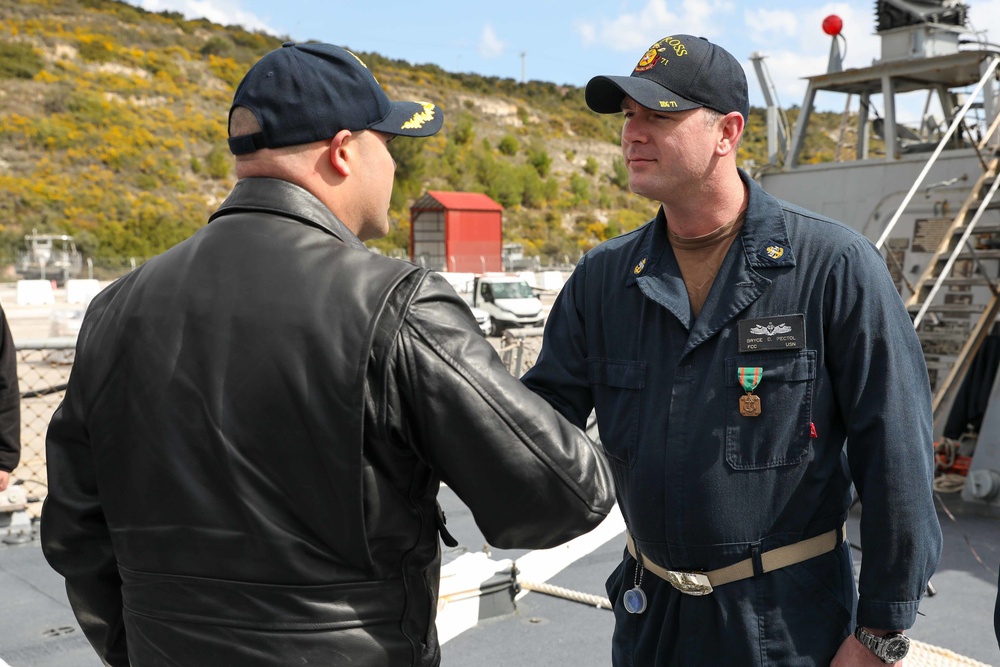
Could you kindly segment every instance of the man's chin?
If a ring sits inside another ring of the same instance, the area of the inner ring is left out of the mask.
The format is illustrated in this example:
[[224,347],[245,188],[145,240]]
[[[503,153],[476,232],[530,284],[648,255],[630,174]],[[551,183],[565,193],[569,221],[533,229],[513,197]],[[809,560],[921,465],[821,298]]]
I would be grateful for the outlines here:
[[390,230],[388,220],[386,222],[377,226],[367,226],[363,229],[359,231],[358,237],[362,242],[366,242],[380,239],[386,237]]
[[640,185],[633,185],[630,181],[629,188],[632,193],[640,196],[654,201],[658,201],[657,197],[651,194],[649,194],[647,190]]

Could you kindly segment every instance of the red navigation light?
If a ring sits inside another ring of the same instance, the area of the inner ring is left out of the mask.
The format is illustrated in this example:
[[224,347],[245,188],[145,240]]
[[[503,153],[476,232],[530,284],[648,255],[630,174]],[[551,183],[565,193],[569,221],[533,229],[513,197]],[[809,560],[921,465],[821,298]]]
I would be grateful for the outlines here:
[[843,22],[841,18],[835,14],[831,14],[824,18],[822,24],[822,28],[825,33],[831,36],[835,36],[841,33],[843,26]]

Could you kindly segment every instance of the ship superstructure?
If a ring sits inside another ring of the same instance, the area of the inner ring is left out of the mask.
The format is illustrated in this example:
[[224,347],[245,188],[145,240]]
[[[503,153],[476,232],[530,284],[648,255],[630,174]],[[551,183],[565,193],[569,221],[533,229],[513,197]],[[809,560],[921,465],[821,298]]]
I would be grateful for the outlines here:
[[[956,0],[876,0],[875,11],[877,33],[881,39],[881,56],[866,67],[844,69],[840,59],[839,19],[824,21],[824,29],[833,36],[828,71],[808,78],[805,96],[792,130],[785,111],[779,108],[762,54],[751,55],[768,105],[769,163],[755,168],[753,175],[769,193],[848,224],[864,234],[880,248],[922,341],[934,395],[935,437],[942,437],[950,420],[966,430],[960,410],[966,392],[990,392],[998,358],[989,356],[994,343],[1000,343],[997,321],[1000,311],[1000,207],[998,85],[999,47],[968,27],[968,5]],[[962,497],[1000,504],[1000,395],[997,388],[984,415],[974,416],[976,457]],[[843,110],[834,161],[819,162],[809,139],[815,134],[810,122],[819,107]],[[989,371],[987,387],[970,387],[972,375]]]

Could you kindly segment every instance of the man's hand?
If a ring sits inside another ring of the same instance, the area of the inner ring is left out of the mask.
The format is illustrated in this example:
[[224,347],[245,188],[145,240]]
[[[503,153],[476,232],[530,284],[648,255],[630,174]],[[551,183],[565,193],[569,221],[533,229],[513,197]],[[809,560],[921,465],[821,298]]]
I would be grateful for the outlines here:
[[6,490],[9,482],[10,473],[5,471],[0,471],[0,491]]
[[[830,667],[883,667],[886,665],[874,653],[856,639],[853,634],[845,639],[835,656]],[[905,659],[891,664],[895,667],[904,667]]]

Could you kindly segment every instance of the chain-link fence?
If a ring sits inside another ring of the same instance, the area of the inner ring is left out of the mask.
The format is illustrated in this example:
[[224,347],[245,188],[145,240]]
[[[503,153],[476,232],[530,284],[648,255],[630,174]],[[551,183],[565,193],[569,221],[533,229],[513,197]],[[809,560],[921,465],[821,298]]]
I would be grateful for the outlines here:
[[23,484],[27,490],[29,515],[33,518],[40,516],[41,502],[47,493],[47,476],[45,452],[45,435],[50,419],[63,397],[72,366],[75,344],[75,338],[51,338],[44,341],[34,341],[17,344],[18,364],[18,378],[21,395],[21,461],[12,476],[12,483]]
[[[12,483],[25,485],[29,499],[28,512],[32,518],[40,517],[41,503],[47,492],[47,478],[45,448],[45,435],[50,420],[64,395],[74,356],[75,338],[50,338],[43,341],[28,341],[18,345],[18,377],[21,394],[21,461],[12,476]],[[498,351],[505,365],[512,374],[519,377],[533,365],[541,346],[541,328],[525,328],[505,331]]]

